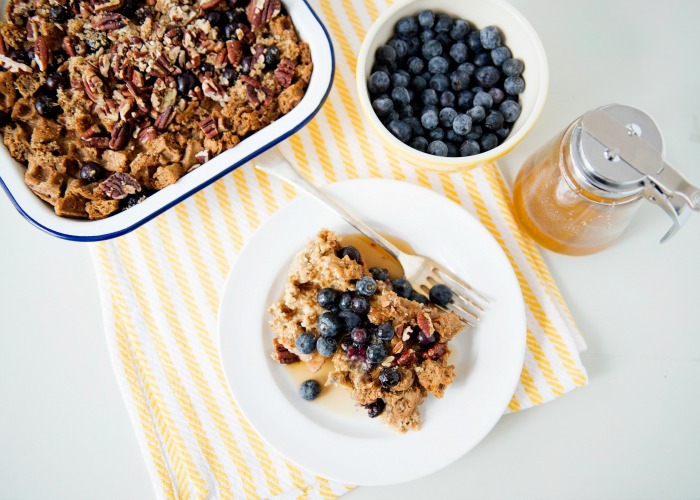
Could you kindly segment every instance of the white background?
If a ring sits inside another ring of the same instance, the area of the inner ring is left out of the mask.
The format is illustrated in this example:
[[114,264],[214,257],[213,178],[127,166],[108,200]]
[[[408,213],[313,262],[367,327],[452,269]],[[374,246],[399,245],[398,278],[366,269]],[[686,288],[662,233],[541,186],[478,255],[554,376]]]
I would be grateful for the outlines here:
[[[489,436],[469,454],[446,469],[416,482],[384,488],[361,488],[348,494],[347,499],[390,498],[700,498],[700,337],[700,214],[695,214],[678,235],[662,246],[657,242],[671,223],[660,210],[650,205],[642,208],[626,237],[613,248],[589,257],[570,257],[543,253],[590,347],[582,356],[590,377],[590,384],[546,405],[504,417]],[[0,499],[147,499],[155,497],[113,374],[103,331],[95,277],[87,246],[47,237],[24,221],[4,195],[0,199]],[[667,159],[700,187],[700,1],[555,1],[511,0],[539,32],[550,60],[550,93],[543,115],[530,136],[500,164],[511,181],[527,155],[584,111],[613,101],[638,106],[656,119],[666,137]]]

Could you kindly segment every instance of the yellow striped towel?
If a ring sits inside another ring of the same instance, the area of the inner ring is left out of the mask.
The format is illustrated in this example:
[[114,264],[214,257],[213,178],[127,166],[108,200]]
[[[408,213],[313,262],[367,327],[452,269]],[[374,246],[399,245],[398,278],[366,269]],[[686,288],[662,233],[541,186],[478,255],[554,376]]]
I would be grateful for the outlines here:
[[[237,408],[226,384],[215,341],[219,300],[232,260],[252,234],[272,213],[295,197],[294,190],[245,165],[136,231],[112,241],[92,245],[102,298],[107,337],[118,380],[159,498],[298,498],[335,498],[348,489],[311,474],[286,461],[260,439]],[[304,174],[318,185],[361,177],[386,177],[418,184],[440,192],[476,215],[502,245],[519,279],[527,310],[527,351],[521,379],[508,410],[515,411],[546,402],[586,383],[586,373],[578,354],[585,346],[535,245],[517,228],[511,215],[509,194],[499,171],[493,167],[462,174],[439,174],[413,170],[387,152],[369,130],[358,113],[353,82],[356,55],[365,32],[386,4],[383,0],[315,0],[311,4],[329,29],[338,55],[334,88],[320,113],[306,127],[283,145],[284,153],[296,163]]]

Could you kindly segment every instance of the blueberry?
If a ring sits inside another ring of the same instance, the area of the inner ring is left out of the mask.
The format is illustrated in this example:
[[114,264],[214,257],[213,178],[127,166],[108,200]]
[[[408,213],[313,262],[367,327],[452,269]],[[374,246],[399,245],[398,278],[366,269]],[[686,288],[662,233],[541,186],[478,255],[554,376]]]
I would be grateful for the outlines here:
[[504,122],[504,118],[502,114],[498,111],[491,110],[487,115],[484,120],[484,126],[488,129],[494,131],[499,129],[503,126]]
[[401,70],[393,73],[390,75],[391,83],[395,87],[408,87],[410,80],[410,76],[408,72]]
[[410,126],[404,122],[400,120],[393,120],[387,125],[387,129],[398,139],[403,143],[407,143],[411,138],[412,132]]
[[340,334],[344,327],[344,323],[334,312],[325,312],[317,319],[317,327],[320,334],[325,337],[335,338]]
[[482,151],[488,151],[495,148],[498,144],[498,140],[496,135],[492,133],[489,133],[482,136],[480,140],[480,146]]
[[506,139],[510,133],[510,128],[506,126],[504,126],[495,131],[496,136],[502,141]]
[[316,344],[316,349],[319,354],[325,357],[329,357],[333,355],[337,349],[337,342],[334,338],[319,337]]
[[452,29],[450,31],[450,37],[454,40],[460,40],[466,37],[471,28],[468,22],[464,20],[459,19],[454,22]]
[[433,11],[429,10],[424,10],[419,13],[417,17],[419,25],[423,28],[426,29],[432,28],[435,22],[435,16]]
[[502,63],[502,68],[503,72],[506,76],[513,77],[521,75],[524,69],[524,65],[522,61],[518,59],[510,58],[512,59],[508,59]]
[[448,147],[450,143],[454,143],[458,146],[463,141],[463,137],[459,136],[461,135],[456,134],[453,128],[449,128],[446,132],[445,137],[445,141],[447,141],[448,145]]
[[423,135],[424,131],[421,123],[419,118],[414,116],[409,116],[411,117],[406,117],[401,120],[410,127],[413,136],[418,136]]
[[421,117],[421,123],[426,129],[431,130],[438,126],[439,119],[437,114],[433,110],[425,111]]
[[453,23],[452,18],[447,14],[438,14],[435,24],[435,31],[439,33],[448,33],[452,29]]
[[379,398],[373,402],[362,406],[367,410],[369,418],[375,418],[381,414],[382,414],[385,408],[385,403],[383,399]]
[[436,128],[429,131],[428,136],[429,142],[438,141],[442,141],[444,140],[446,135],[444,129],[441,127],[436,127]]
[[338,253],[338,258],[342,259],[347,256],[349,259],[353,260],[358,263],[362,264],[362,261],[360,253],[355,247],[351,246],[342,247]]
[[374,295],[377,290],[377,283],[372,277],[368,276],[364,276],[356,282],[356,292],[360,295],[368,297]]
[[448,128],[452,128],[454,119],[457,115],[457,113],[453,108],[449,107],[445,107],[440,111],[439,116],[440,123],[443,127]]
[[424,153],[427,152],[428,144],[428,140],[421,136],[418,136],[413,138],[409,144],[412,148]]
[[430,79],[429,83],[429,87],[439,92],[443,92],[449,88],[449,80],[446,75],[439,73],[433,75]]
[[492,66],[484,66],[478,68],[475,75],[476,79],[479,84],[485,88],[490,88],[496,85],[500,79],[501,75],[500,71],[496,68]]
[[437,337],[435,333],[428,336],[422,330],[418,330],[417,336],[417,341],[420,346],[426,348],[430,347],[437,342]]
[[486,114],[485,110],[482,106],[476,105],[469,109],[466,113],[472,118],[473,122],[480,122],[485,118]]
[[347,352],[349,348],[353,348],[353,342],[351,337],[348,333],[341,338],[339,346],[345,352]]
[[496,66],[500,66],[508,59],[509,59],[513,56],[507,46],[500,46],[491,50],[491,58],[493,62]]
[[473,76],[476,71],[476,66],[473,64],[469,62],[466,62],[459,64],[456,69],[458,71],[462,71],[466,73],[471,77]]
[[430,88],[425,90],[421,93],[421,100],[425,106],[432,106],[437,105],[438,101],[438,97],[437,93],[434,89]]
[[483,52],[484,48],[481,42],[480,34],[480,30],[473,30],[468,33],[466,40],[467,45],[472,52],[477,53]]
[[395,62],[397,58],[397,54],[395,49],[390,45],[381,45],[376,51],[375,55],[377,61],[385,63],[390,63]]
[[389,389],[399,384],[401,380],[401,374],[396,367],[389,367],[387,368],[381,368],[379,375],[379,379],[381,386],[385,389]]
[[[241,65],[241,73],[245,74],[249,74],[250,72],[252,60],[252,56],[246,56],[242,58]],[[200,68],[204,67],[204,65],[203,64]],[[200,69],[201,72],[205,72],[204,71]]]
[[469,140],[478,141],[481,137],[483,134],[483,128],[478,124],[474,124],[474,122],[473,121],[472,130],[466,135],[466,139]]
[[449,153],[448,146],[441,140],[434,140],[429,144],[427,152],[432,155],[445,157],[448,156],[448,151]]
[[467,45],[461,42],[453,44],[449,51],[450,56],[458,65],[467,61],[468,54]]
[[474,93],[467,91],[462,91],[457,97],[457,107],[460,109],[465,111],[473,106]]
[[314,335],[307,332],[308,333],[303,333],[297,337],[295,342],[297,350],[302,354],[309,354],[313,352],[316,348],[316,339]]
[[446,142],[446,144],[448,151],[448,157],[458,157],[459,155],[459,150],[457,146],[454,143],[450,142]]
[[[201,73],[213,73],[215,67],[211,64],[204,62],[199,67],[200,74]],[[249,71],[244,71],[245,74]],[[250,66],[250,61],[248,63]],[[249,67],[248,70],[250,69]]]
[[345,311],[350,309],[351,299],[352,301],[353,295],[349,292],[345,292],[340,295],[338,302],[338,306],[341,311]]
[[408,49],[406,55],[409,56],[417,55],[421,46],[421,41],[417,38],[412,38],[406,41]]
[[[342,322],[344,326],[344,331],[350,331],[355,328],[361,325],[362,319],[358,314],[349,309],[347,310],[342,310],[338,313],[338,317]],[[352,305],[352,298],[351,303]]]
[[409,281],[404,278],[400,278],[392,280],[393,291],[400,297],[406,298],[410,298],[413,291],[413,288]]
[[314,380],[309,380],[302,382],[299,389],[299,393],[302,398],[306,400],[314,400],[320,393],[321,388],[319,383]]
[[359,315],[366,315],[369,311],[369,303],[367,299],[363,297],[354,297],[351,303],[351,311]]
[[378,326],[375,334],[376,334],[377,338],[383,341],[390,341],[394,337],[395,333],[393,326],[389,323],[385,323]]
[[62,6],[58,5],[52,5],[49,9],[49,18],[52,22],[57,23],[62,23],[68,20],[68,12],[66,8]]
[[394,107],[397,108],[403,107],[409,105],[410,101],[409,91],[404,87],[395,87],[391,93],[391,98],[394,103]]
[[424,59],[429,60],[442,54],[443,49],[442,45],[439,41],[435,40],[429,40],[424,43],[421,49],[422,53]]
[[480,31],[480,39],[483,47],[487,49],[493,49],[501,45],[501,33],[498,27],[494,26],[487,26]]
[[447,73],[449,67],[449,63],[444,57],[440,56],[435,57],[431,58],[428,64],[428,68],[431,73],[436,74],[442,74]]
[[366,355],[367,361],[374,364],[378,364],[385,359],[387,355],[387,351],[386,347],[382,344],[374,344],[376,345],[371,345],[367,348]]
[[41,95],[36,98],[35,107],[36,112],[42,117],[51,118],[55,117],[61,110],[61,109],[51,97],[47,95]]
[[454,91],[459,92],[467,89],[469,85],[470,81],[470,76],[466,72],[457,70],[453,72],[450,76],[450,85]]
[[380,117],[380,120],[386,125],[387,125],[392,121],[396,121],[401,119],[401,117],[398,112],[399,111],[393,110],[389,114],[383,117]]
[[454,107],[455,97],[454,93],[448,90],[448,91],[443,92],[440,96],[440,105],[444,107]]
[[430,289],[429,294],[430,301],[434,303],[439,306],[444,307],[452,300],[453,293],[449,287],[443,284],[436,284]]
[[226,20],[225,16],[219,11],[210,11],[206,16],[206,18],[212,28],[215,27],[220,27]]
[[230,23],[225,25],[224,28],[224,35],[227,40],[236,40],[237,38],[236,32],[238,28],[238,24],[236,22],[232,22]]
[[463,136],[467,134],[471,131],[472,125],[472,118],[466,114],[457,114],[452,124],[454,132],[459,135]]
[[389,114],[393,109],[393,101],[388,97],[384,96],[376,99],[372,101],[372,107],[378,116],[385,116]]
[[98,180],[101,176],[103,170],[101,166],[95,162],[85,162],[81,167],[79,171],[79,177],[83,180],[87,182],[94,182]]
[[489,52],[482,52],[475,55],[473,60],[474,66],[479,67],[493,65],[493,61],[492,60]]
[[449,35],[449,33],[445,32],[439,32],[437,33],[436,34],[436,40],[437,40],[441,43],[444,48],[450,47],[454,42]]
[[429,305],[429,301],[427,297],[424,295],[420,293],[414,291],[411,297],[412,301],[420,303],[424,305]]
[[425,65],[423,59],[414,55],[413,57],[409,58],[406,64],[409,72],[414,75],[418,75],[422,74]]
[[411,80],[410,87],[412,89],[417,93],[421,93],[427,88],[428,84],[426,80],[421,76],[416,76]]
[[506,122],[511,123],[515,122],[520,115],[521,111],[520,105],[514,101],[504,101],[499,108],[500,111],[503,115]]
[[482,107],[486,110],[491,108],[493,104],[493,97],[487,92],[481,91],[476,93],[473,100],[473,105]]
[[522,93],[525,89],[525,83],[522,77],[518,76],[508,76],[505,80],[503,85],[505,92],[511,95],[517,95]]
[[461,156],[470,156],[475,155],[480,153],[480,148],[479,143],[474,140],[468,140],[470,139],[464,141],[460,147],[460,152]]
[[61,73],[54,73],[48,76],[47,76],[45,84],[46,88],[53,92],[57,91],[59,87],[60,88],[65,86],[68,82],[66,75]]
[[123,210],[126,210],[132,208],[142,202],[147,196],[143,194],[136,194],[136,193],[127,196],[123,201]]
[[408,39],[412,38],[416,36],[418,32],[418,23],[415,17],[409,17],[405,17],[399,20],[396,25],[396,31],[399,36],[404,39]]
[[383,93],[387,91],[391,83],[390,79],[388,74],[382,71],[378,71],[371,74],[368,80],[368,88],[369,92],[375,94],[379,94]]
[[505,94],[502,89],[501,89],[497,87],[492,87],[494,88],[489,89],[488,94],[492,97],[493,105],[493,106],[497,106],[502,103],[505,97]]
[[280,51],[278,47],[273,45],[267,48],[264,55],[265,65],[266,68],[276,68],[280,61]]
[[362,327],[356,327],[351,330],[350,336],[354,344],[358,346],[368,344],[370,340],[370,335],[367,329]]
[[236,69],[232,67],[225,67],[222,72],[222,76],[231,84],[236,81],[238,77],[238,73]]
[[329,309],[338,305],[339,293],[337,290],[330,288],[322,288],[317,294],[317,302],[322,308]]
[[396,55],[398,59],[405,57],[408,51],[408,44],[404,40],[397,38],[393,38],[386,44],[394,48]]
[[421,31],[419,35],[419,39],[422,44],[425,44],[427,41],[436,39],[436,34],[433,30],[427,29],[422,31]]
[[149,7],[143,6],[136,9],[135,14],[135,20],[138,25],[144,24],[149,17],[153,19],[153,12]]
[[383,72],[388,75],[394,70],[389,68],[386,64],[380,64],[376,62],[372,65],[371,72],[372,73],[379,72]]

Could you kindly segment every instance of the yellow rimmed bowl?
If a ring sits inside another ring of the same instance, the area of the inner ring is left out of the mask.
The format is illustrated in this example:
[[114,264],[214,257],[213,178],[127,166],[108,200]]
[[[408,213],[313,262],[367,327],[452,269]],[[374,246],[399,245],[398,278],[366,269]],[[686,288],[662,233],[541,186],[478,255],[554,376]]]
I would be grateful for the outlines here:
[[[536,31],[522,14],[504,0],[399,0],[383,13],[375,22],[364,39],[358,58],[356,70],[356,82],[361,108],[374,130],[390,150],[415,167],[448,172],[466,170],[495,161],[511,151],[531,130],[543,109],[549,85],[549,69],[545,51]],[[508,46],[514,57],[523,60],[525,67],[523,75],[526,85],[525,91],[520,96],[521,114],[514,124],[507,139],[494,149],[467,157],[439,157],[415,150],[392,135],[381,122],[372,108],[367,83],[375,57],[376,50],[392,38],[396,22],[406,16],[416,15],[426,9],[449,14],[454,18],[460,18],[469,22],[472,28],[480,29],[490,25],[498,26],[502,32],[504,44]]]

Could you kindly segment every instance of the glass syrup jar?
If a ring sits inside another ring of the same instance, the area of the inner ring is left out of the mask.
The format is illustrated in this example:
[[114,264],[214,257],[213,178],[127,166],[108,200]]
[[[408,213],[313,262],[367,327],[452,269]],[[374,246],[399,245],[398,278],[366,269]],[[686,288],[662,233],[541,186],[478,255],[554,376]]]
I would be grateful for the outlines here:
[[665,241],[677,232],[691,210],[700,210],[700,189],[691,185],[674,169],[663,160],[663,138],[654,121],[645,113],[634,107],[613,104],[585,113],[559,134],[529,157],[516,178],[513,195],[514,213],[520,225],[541,245],[556,252],[573,255],[582,255],[597,252],[615,243],[628,227],[642,200],[646,199],[661,207],[673,219],[673,225],[661,241]]

